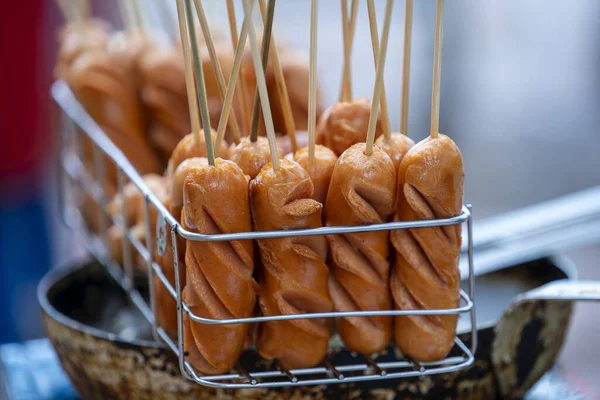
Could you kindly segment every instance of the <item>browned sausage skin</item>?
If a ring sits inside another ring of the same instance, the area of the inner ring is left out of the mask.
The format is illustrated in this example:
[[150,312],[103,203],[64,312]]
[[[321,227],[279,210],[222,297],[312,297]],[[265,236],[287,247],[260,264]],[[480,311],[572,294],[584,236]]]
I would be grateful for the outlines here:
[[[330,312],[333,308],[327,288],[328,269],[326,265],[327,249],[326,239],[321,236],[290,237],[258,241],[263,265],[260,283],[260,304],[263,314],[268,316],[314,312]],[[285,159],[280,161],[280,171],[274,171],[271,163],[265,165],[250,185],[252,213],[256,230],[268,230],[312,228],[322,227],[321,217],[322,205],[311,198],[313,187],[309,174],[296,162]],[[259,354],[268,359],[277,358],[285,368],[293,369],[314,366],[322,360],[327,351],[330,332],[326,320],[310,319],[269,322],[260,324],[256,346]]]
[[233,146],[230,152],[230,160],[238,164],[243,171],[253,180],[258,174],[263,166],[267,164],[271,159],[268,141],[266,137],[258,137],[256,141],[252,142],[249,137],[244,137],[238,145]]
[[324,205],[334,167],[337,161],[337,157],[333,151],[326,147],[321,145],[315,145],[315,151],[314,158],[311,163],[309,156],[309,152],[307,147],[300,149],[293,154],[293,159],[303,167],[309,174],[313,183],[314,187],[312,198]]
[[83,53],[87,51],[105,50],[108,40],[111,28],[109,24],[102,20],[98,19],[91,19],[86,21],[84,25],[77,23],[71,23],[64,26],[60,31],[58,35],[58,44],[57,63],[54,70],[54,76],[58,79],[65,79],[69,73],[69,70],[73,62]]
[[[391,274],[390,283],[394,304],[397,309],[432,309],[457,307],[459,303],[460,278],[458,266],[461,244],[460,225],[394,231],[390,237],[396,252],[396,262]],[[395,220],[406,221],[452,217],[460,214],[463,200],[463,186],[464,174],[462,156],[456,144],[446,136],[441,134],[436,138],[427,138],[415,145],[403,158],[398,173],[397,209]],[[400,350],[417,361],[430,361],[444,358],[453,346],[457,321],[457,315],[433,316],[399,316],[395,318],[395,342]]]
[[[396,170],[392,161],[384,151],[374,146],[372,156],[365,155],[366,144],[360,143],[351,147],[340,156],[333,172],[325,205],[324,218],[326,226],[357,225],[386,222],[393,212],[395,197]],[[330,249],[330,264],[331,274],[329,280],[330,293],[337,311],[390,310],[391,302],[388,284],[389,272],[389,233],[385,231],[326,236]],[[368,354],[379,352],[385,348],[391,339],[392,317],[355,317],[339,319],[339,332],[347,347],[357,352]]]
[[171,47],[154,47],[145,53],[141,58],[139,63],[140,97],[146,112],[148,137],[151,143],[161,157],[161,162],[166,163],[178,143],[191,129],[188,109],[183,60],[181,51]]
[[404,156],[415,144],[413,140],[406,135],[399,133],[391,133],[389,139],[382,135],[375,141],[375,145],[380,148],[388,154],[394,163],[396,170],[398,169],[401,161]]
[[[208,165],[208,160],[203,157],[185,159],[177,168],[169,179],[165,178],[170,181],[167,190],[167,194],[164,200],[164,205],[174,218],[181,220],[183,204],[183,189],[185,178],[192,168]],[[173,338],[177,338],[177,317],[176,303],[166,287],[162,283],[156,275],[154,281],[158,323]],[[164,254],[160,255],[157,250],[155,255],[156,261],[161,267],[163,271],[173,288],[175,288],[175,268],[173,256],[173,250],[171,234],[167,234],[167,246]],[[185,287],[186,282],[185,267],[185,248],[186,244],[184,238],[178,237],[177,245],[178,249],[178,265],[180,273],[180,280],[181,287]],[[154,207],[150,207],[150,211],[151,227],[155,227],[158,214]]]
[[[182,162],[187,159],[197,157],[207,157],[206,148],[206,144],[203,132],[201,132],[198,138],[199,142],[196,142],[195,134],[191,133],[188,134],[181,139],[175,148],[169,160],[167,171],[167,175],[171,175]],[[228,158],[229,150],[224,142],[221,144],[215,153],[215,157],[220,157],[224,159]],[[217,133],[211,128],[211,138],[214,143]]]
[[[216,319],[243,318],[252,316],[256,301],[257,285],[253,278],[253,243],[249,241],[216,242],[188,241],[186,248],[186,285],[183,292],[183,298],[193,313],[201,317]],[[182,224],[185,229],[196,233],[213,234],[252,231],[248,193],[248,183],[246,175],[235,163],[227,160],[217,159],[214,166],[206,165],[191,168],[186,177],[183,190],[184,206],[182,216]],[[201,373],[214,374],[226,371],[235,365],[243,348],[249,326],[245,324],[217,325],[194,322],[184,315],[184,346],[188,361]]]
[[[353,100],[352,102],[343,102],[335,104],[324,111],[319,120],[316,133],[316,143],[324,145],[328,147],[339,156],[347,149],[354,144],[366,141],[368,127],[371,110],[371,101],[365,98]],[[382,133],[380,118],[378,117],[375,134],[376,138]]]

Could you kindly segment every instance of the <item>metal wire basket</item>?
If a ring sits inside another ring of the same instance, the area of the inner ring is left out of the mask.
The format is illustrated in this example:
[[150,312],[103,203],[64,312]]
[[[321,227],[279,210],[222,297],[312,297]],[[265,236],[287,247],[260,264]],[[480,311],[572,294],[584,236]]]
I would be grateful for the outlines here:
[[[131,300],[151,324],[156,340],[162,340],[177,355],[182,375],[200,384],[220,388],[262,388],[307,385],[315,385],[404,378],[453,372],[464,369],[473,364],[477,343],[475,318],[472,228],[471,206],[464,206],[461,215],[452,218],[409,222],[395,222],[358,226],[325,227],[314,229],[253,232],[207,235],[186,231],[154,195],[141,177],[122,153],[87,113],[64,82],[57,81],[50,92],[60,111],[58,125],[62,139],[59,161],[59,173],[61,216],[66,225],[80,232],[89,251],[104,264],[111,275],[124,289]],[[466,224],[468,271],[466,292],[461,290],[459,307],[450,309],[422,310],[399,310],[313,313],[220,320],[202,318],[192,313],[182,298],[182,287],[179,275],[177,237],[193,241],[231,241],[391,230],[451,225]],[[471,343],[468,347],[457,336],[451,355],[443,360],[425,363],[417,363],[393,353],[375,359],[356,355],[352,363],[336,364],[333,347],[322,365],[312,368],[287,370],[276,364],[270,370],[248,371],[239,366],[229,374],[214,376],[202,376],[186,361],[183,348],[183,312],[187,314],[192,321],[208,324],[257,323],[270,321],[299,319],[380,316],[468,314],[471,324]],[[119,194],[128,179],[143,193],[146,238],[156,237],[156,244],[147,239],[145,246],[133,235],[125,223],[125,206],[120,217],[110,217],[107,210],[109,198],[104,189],[106,180],[105,157],[116,165]],[[156,305],[154,301],[154,279],[156,275],[177,303],[178,337],[175,343],[157,323]],[[123,269],[108,255],[106,237],[109,222],[119,225],[125,233],[122,243]],[[134,267],[131,252],[132,248],[141,255],[147,267],[150,305],[134,285]],[[154,261],[155,250],[164,255],[169,232],[172,240],[175,277],[175,288],[170,284],[161,266]],[[90,230],[83,221],[77,200],[86,195],[97,205],[99,225],[98,233]],[[93,143],[94,176],[87,171],[82,158],[83,140]],[[156,227],[150,225],[150,206],[159,212]]]

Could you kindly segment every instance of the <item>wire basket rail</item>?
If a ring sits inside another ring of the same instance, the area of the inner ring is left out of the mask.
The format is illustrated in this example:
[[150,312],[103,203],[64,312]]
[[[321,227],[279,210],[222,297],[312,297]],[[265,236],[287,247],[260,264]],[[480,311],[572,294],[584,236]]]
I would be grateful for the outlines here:
[[[475,318],[472,227],[471,206],[464,206],[461,214],[452,218],[406,222],[394,222],[361,226],[342,226],[311,229],[205,235],[185,230],[156,197],[120,150],[116,147],[87,113],[64,82],[58,80],[52,87],[52,97],[60,109],[59,128],[62,138],[58,169],[61,217],[67,225],[81,233],[87,248],[107,269],[110,274],[124,289],[132,301],[152,326],[155,338],[164,342],[177,355],[182,375],[203,385],[220,388],[262,388],[304,385],[317,385],[414,377],[459,371],[473,365],[477,342]],[[220,320],[204,318],[194,314],[182,298],[182,288],[178,265],[179,255],[178,238],[194,241],[218,241],[247,240],[378,231],[441,226],[466,224],[468,269],[467,291],[460,291],[461,302],[457,308],[430,310],[399,310],[311,313],[295,315],[261,316],[249,318]],[[185,312],[192,321],[208,324],[256,323],[271,321],[322,318],[413,315],[447,315],[467,314],[471,322],[471,343],[468,347],[457,336],[450,356],[443,360],[426,363],[418,363],[394,354],[389,354],[375,358],[356,355],[351,363],[336,363],[335,346],[331,346],[330,353],[319,367],[287,370],[275,363],[273,368],[248,372],[238,365],[231,374],[212,376],[199,375],[185,359],[183,343],[183,317]],[[145,244],[133,235],[125,222],[125,207],[123,203],[121,216],[110,216],[107,209],[110,199],[105,190],[106,176],[106,159],[115,164],[117,172],[118,193],[122,193],[126,181],[132,182],[143,195],[146,239],[156,237],[156,242],[147,239]],[[173,340],[157,322],[157,308],[154,299],[154,277],[158,277],[177,304],[178,337]],[[124,236],[122,241],[123,263],[122,268],[108,255],[106,233],[110,222],[124,229]],[[133,251],[137,252],[147,267],[146,271],[149,290],[149,301],[145,300],[134,284],[135,277]],[[175,277],[175,288],[168,280],[162,268],[154,259],[155,251],[163,256],[167,250],[168,234],[172,242]],[[84,222],[78,206],[83,195],[90,199],[97,205],[98,228],[94,233]],[[84,140],[92,144],[94,172],[89,174],[82,157]],[[151,206],[158,212],[156,227],[151,226],[150,217]]]

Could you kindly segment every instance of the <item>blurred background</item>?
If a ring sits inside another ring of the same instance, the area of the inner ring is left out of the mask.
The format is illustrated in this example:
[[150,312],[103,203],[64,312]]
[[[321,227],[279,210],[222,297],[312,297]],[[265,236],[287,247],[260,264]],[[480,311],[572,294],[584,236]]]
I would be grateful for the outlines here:
[[[561,1],[555,0],[481,0],[474,2],[448,1],[445,8],[441,98],[441,131],[454,139],[463,152],[466,176],[465,202],[472,203],[477,220],[600,185],[600,46],[600,3],[596,0]],[[48,0],[11,2],[1,24],[3,54],[12,55],[1,67],[6,89],[2,97],[3,129],[0,153],[0,344],[42,336],[35,293],[36,284],[47,269],[68,265],[86,257],[77,236],[63,228],[57,217],[54,157],[57,143],[51,120],[52,108],[48,94],[56,52],[56,31],[63,22],[56,5]],[[435,1],[415,0],[410,88],[409,135],[417,141],[429,134],[429,126]],[[572,377],[588,388],[588,392],[600,396],[600,383],[595,379],[600,369],[600,341],[595,331],[600,324],[600,306],[593,304],[579,304],[559,364]],[[340,6],[338,1],[320,1],[318,63],[319,78],[326,105],[334,103],[338,95],[342,59]],[[398,1],[395,7],[385,77],[393,130],[398,128],[400,104],[404,2]],[[366,6],[360,4],[352,60],[354,97],[371,97],[374,77]],[[307,2],[279,0],[273,30],[279,39],[307,52],[309,40],[309,14]],[[600,279],[600,244],[565,252],[577,265],[581,279]],[[115,0],[93,1],[94,15],[108,19],[115,27],[122,27]],[[227,28],[224,1],[205,1],[212,25]],[[153,1],[154,10],[145,16],[160,30],[175,21],[172,6],[170,15],[161,14]],[[376,0],[380,28],[385,1]]]

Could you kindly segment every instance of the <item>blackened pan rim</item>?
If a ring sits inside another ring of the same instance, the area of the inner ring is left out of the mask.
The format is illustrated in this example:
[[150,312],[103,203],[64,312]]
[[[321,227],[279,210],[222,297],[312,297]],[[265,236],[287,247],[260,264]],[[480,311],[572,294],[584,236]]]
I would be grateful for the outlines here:
[[[118,335],[84,324],[69,317],[57,310],[50,302],[48,298],[49,292],[58,284],[69,277],[74,275],[86,268],[91,267],[98,262],[93,259],[77,265],[57,268],[51,270],[40,280],[37,290],[37,298],[43,313],[55,321],[73,330],[77,331],[117,344],[128,346],[134,345],[147,348],[166,349],[166,345],[160,342],[141,339],[125,340],[120,338]],[[48,336],[52,335],[47,332]]]
[[[38,285],[37,295],[38,301],[44,313],[54,320],[72,329],[112,342],[116,342],[128,345],[135,344],[141,346],[154,348],[167,349],[166,345],[160,342],[139,339],[135,339],[130,341],[121,339],[116,335],[94,327],[84,324],[66,316],[51,305],[48,296],[49,291],[61,281],[83,269],[95,264],[95,259],[90,261],[80,264],[63,268],[57,268],[50,271],[44,276]],[[578,276],[575,266],[569,258],[561,254],[553,254],[539,259],[548,259],[552,265],[563,272],[568,280],[576,280]],[[499,322],[501,316],[497,319],[492,319],[478,323],[477,330],[492,328]],[[466,325],[456,331],[459,336],[470,332],[470,326]]]

